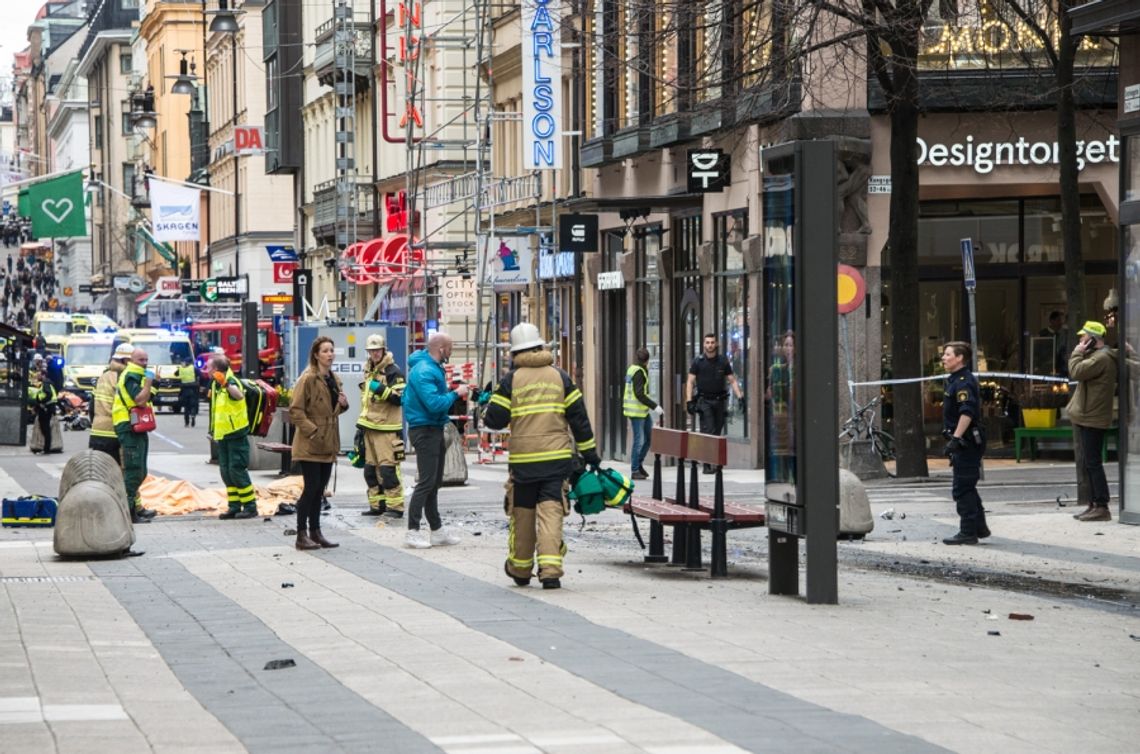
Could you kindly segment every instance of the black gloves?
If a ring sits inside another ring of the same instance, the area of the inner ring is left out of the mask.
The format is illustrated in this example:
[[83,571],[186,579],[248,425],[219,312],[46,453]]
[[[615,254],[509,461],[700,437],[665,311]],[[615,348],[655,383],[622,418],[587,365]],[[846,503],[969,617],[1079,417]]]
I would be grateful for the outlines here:
[[598,468],[601,464],[601,459],[596,450],[591,449],[583,452],[582,455],[583,459],[589,468]]
[[695,399],[687,401],[686,405],[686,409],[689,414],[693,415],[697,415],[697,401]]
[[951,456],[963,450],[967,447],[965,442],[962,438],[951,436],[944,449],[944,455]]

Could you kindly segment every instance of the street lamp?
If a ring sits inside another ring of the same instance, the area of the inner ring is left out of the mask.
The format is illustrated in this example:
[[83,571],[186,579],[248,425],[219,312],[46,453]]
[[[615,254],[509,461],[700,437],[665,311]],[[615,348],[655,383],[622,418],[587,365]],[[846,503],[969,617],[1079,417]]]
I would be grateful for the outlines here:
[[229,9],[229,5],[228,0],[218,0],[218,9],[214,11],[207,11],[207,14],[214,16],[209,26],[210,33],[226,33],[235,34],[238,30],[238,25],[235,12]]
[[181,59],[179,63],[179,74],[176,76],[167,76],[168,79],[175,79],[175,83],[171,87],[171,94],[190,95],[196,91],[196,85],[195,66],[193,62],[187,62],[186,55],[187,50],[175,50],[181,54]]
[[136,92],[131,95],[131,123],[135,128],[154,129],[157,125],[157,116],[154,110],[154,86],[149,84],[144,92]]

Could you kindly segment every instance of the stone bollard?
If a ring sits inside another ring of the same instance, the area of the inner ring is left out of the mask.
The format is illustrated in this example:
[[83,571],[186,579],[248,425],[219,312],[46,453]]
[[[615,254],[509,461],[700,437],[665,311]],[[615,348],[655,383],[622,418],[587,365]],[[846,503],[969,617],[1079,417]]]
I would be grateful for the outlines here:
[[871,440],[855,440],[840,443],[840,467],[852,471],[860,480],[885,478],[889,476],[881,456],[875,449]]
[[862,538],[865,534],[873,530],[874,522],[865,488],[858,476],[846,469],[839,469],[839,476],[840,518],[839,523],[839,532],[841,536]]
[[59,556],[72,558],[95,557],[124,554],[135,541],[121,470],[115,460],[106,453],[88,449],[79,452],[68,461],[61,475],[58,506],[54,535],[54,549]]

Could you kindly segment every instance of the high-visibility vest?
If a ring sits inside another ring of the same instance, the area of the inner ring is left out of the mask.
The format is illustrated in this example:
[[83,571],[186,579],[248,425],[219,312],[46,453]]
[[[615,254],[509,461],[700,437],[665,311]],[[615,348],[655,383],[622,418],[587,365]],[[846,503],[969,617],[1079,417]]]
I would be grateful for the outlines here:
[[646,418],[649,414],[649,408],[636,397],[633,384],[635,375],[639,372],[643,373],[648,387],[648,372],[644,367],[635,364],[628,367],[625,377],[625,383],[623,401],[623,415],[632,418]]
[[125,423],[129,426],[130,422],[130,408],[136,406],[135,402],[126,389],[125,383],[129,375],[137,375],[141,381],[145,380],[146,370],[142,367],[129,361],[127,366],[119,376],[117,382],[112,412],[112,420],[115,427]]
[[566,407],[582,396],[577,389],[567,396],[561,373],[552,366],[517,368],[512,375],[510,406],[511,416],[511,433],[510,464],[536,463],[570,459],[573,455],[573,442],[565,416]]
[[[403,419],[402,406],[390,403],[388,399],[392,394],[401,394],[405,383],[397,371],[394,383],[390,386],[384,372],[395,362],[390,353],[386,353],[383,359],[376,365],[368,363],[361,390],[362,406],[357,425],[370,430],[397,432],[403,430]],[[370,387],[373,380],[380,382],[380,388],[374,392]]]
[[183,386],[194,384],[198,382],[198,377],[193,365],[184,365],[178,368],[178,375],[180,382]]
[[94,410],[94,417],[90,434],[96,436],[112,438],[116,437],[112,415],[119,372],[108,367],[100,377],[93,392]]
[[[225,377],[226,387],[219,386],[216,381],[212,381],[210,394],[211,406],[211,435],[215,441],[219,441],[230,435],[249,427],[248,411],[244,391],[231,369],[227,369]],[[236,384],[242,393],[242,397],[236,400],[231,397],[228,391],[229,384]]]

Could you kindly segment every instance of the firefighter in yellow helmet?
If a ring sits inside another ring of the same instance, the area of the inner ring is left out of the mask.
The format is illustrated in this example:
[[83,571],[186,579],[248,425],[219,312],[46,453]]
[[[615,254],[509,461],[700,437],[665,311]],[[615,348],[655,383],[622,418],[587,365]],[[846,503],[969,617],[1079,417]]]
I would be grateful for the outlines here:
[[560,588],[566,549],[562,537],[563,518],[569,511],[566,495],[569,479],[575,467],[575,449],[591,467],[600,465],[596,443],[582,395],[567,373],[553,365],[553,355],[547,350],[538,330],[532,323],[521,323],[511,330],[512,370],[502,379],[490,400],[483,422],[489,429],[511,428],[509,471],[505,507],[510,520],[506,572],[520,587],[529,584],[537,553],[538,577],[545,589]]
[[369,358],[365,365],[364,380],[361,384],[362,409],[357,424],[358,431],[362,432],[365,451],[364,475],[368,486],[368,509],[361,515],[378,516],[386,513],[395,518],[403,518],[404,500],[400,464],[404,459],[402,396],[406,381],[387,348],[384,336],[372,333],[365,342]]

